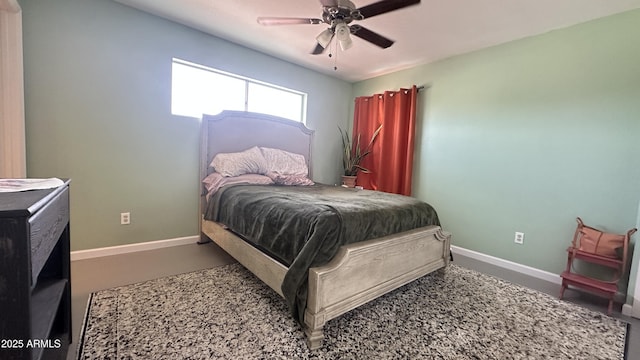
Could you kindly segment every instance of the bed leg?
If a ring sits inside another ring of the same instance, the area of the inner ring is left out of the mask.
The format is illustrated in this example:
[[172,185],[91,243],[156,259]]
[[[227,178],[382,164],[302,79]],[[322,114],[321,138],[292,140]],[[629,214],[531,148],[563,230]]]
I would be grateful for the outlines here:
[[197,242],[198,245],[201,245],[206,244],[212,242],[212,240],[205,235],[203,234],[201,234],[200,238]]
[[307,339],[307,345],[310,350],[314,350],[318,349],[322,346],[322,342],[324,337],[323,333],[323,329],[322,327],[314,329],[307,327],[306,326],[304,331]]
[[310,350],[314,350],[320,348],[322,344],[324,336],[323,333],[323,327],[325,323],[324,316],[318,316],[312,314],[307,310],[305,313],[305,321],[304,332],[306,336],[307,340],[307,344]]

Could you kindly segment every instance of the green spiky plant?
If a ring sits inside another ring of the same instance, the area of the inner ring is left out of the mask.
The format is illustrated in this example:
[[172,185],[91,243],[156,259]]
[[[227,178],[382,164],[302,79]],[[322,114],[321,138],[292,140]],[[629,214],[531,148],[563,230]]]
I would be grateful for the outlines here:
[[352,139],[348,132],[338,127],[342,137],[343,153],[343,160],[344,176],[356,176],[359,170],[365,173],[369,173],[371,171],[361,166],[361,163],[364,158],[371,153],[372,147],[376,139],[382,128],[381,124],[373,134],[368,144],[365,148],[361,148],[361,134],[357,134],[355,138],[355,144],[352,143]]

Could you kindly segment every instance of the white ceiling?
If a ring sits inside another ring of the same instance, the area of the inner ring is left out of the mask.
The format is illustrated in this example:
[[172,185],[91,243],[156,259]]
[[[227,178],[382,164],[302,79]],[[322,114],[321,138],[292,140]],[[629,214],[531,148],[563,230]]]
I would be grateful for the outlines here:
[[[323,10],[318,0],[114,0],[119,2],[197,29],[259,51],[351,82],[358,81],[425,63],[569,26],[597,18],[633,9],[640,8],[640,0],[423,0],[420,4],[370,18],[357,22],[369,29],[396,41],[389,49],[382,49],[353,36],[353,47],[345,52],[338,50],[337,57],[329,58],[328,51],[321,55],[310,55],[311,50],[315,47],[315,37],[326,28],[326,24],[310,25],[287,25],[266,27],[258,24],[256,20],[257,16],[268,16],[320,18]],[[352,0],[358,8],[370,4],[377,0]]]

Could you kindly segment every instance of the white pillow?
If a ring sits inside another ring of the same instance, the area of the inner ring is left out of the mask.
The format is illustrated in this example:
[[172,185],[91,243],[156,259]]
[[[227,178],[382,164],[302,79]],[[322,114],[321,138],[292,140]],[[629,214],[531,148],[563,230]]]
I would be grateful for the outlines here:
[[245,174],[265,174],[267,171],[267,161],[258,147],[253,147],[244,151],[235,153],[218,153],[213,159],[210,165],[217,172],[224,176],[228,177],[237,176]]
[[272,172],[284,175],[299,175],[308,176],[308,168],[305,159],[303,155],[289,152],[283,150],[263,147],[259,147],[262,153],[266,162],[266,168],[268,170],[264,173]]

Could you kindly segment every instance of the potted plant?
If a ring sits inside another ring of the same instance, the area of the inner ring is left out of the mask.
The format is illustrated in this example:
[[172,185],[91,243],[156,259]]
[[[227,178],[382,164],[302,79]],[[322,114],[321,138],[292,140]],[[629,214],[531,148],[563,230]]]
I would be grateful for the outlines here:
[[343,186],[354,187],[358,171],[365,173],[369,173],[371,171],[361,166],[361,163],[365,157],[371,153],[372,147],[375,140],[382,128],[381,124],[374,132],[367,146],[363,148],[361,142],[361,134],[357,134],[355,138],[355,145],[352,141],[352,138],[347,131],[342,130],[339,126],[339,130],[341,134],[343,149],[343,167],[344,171],[342,177]]

